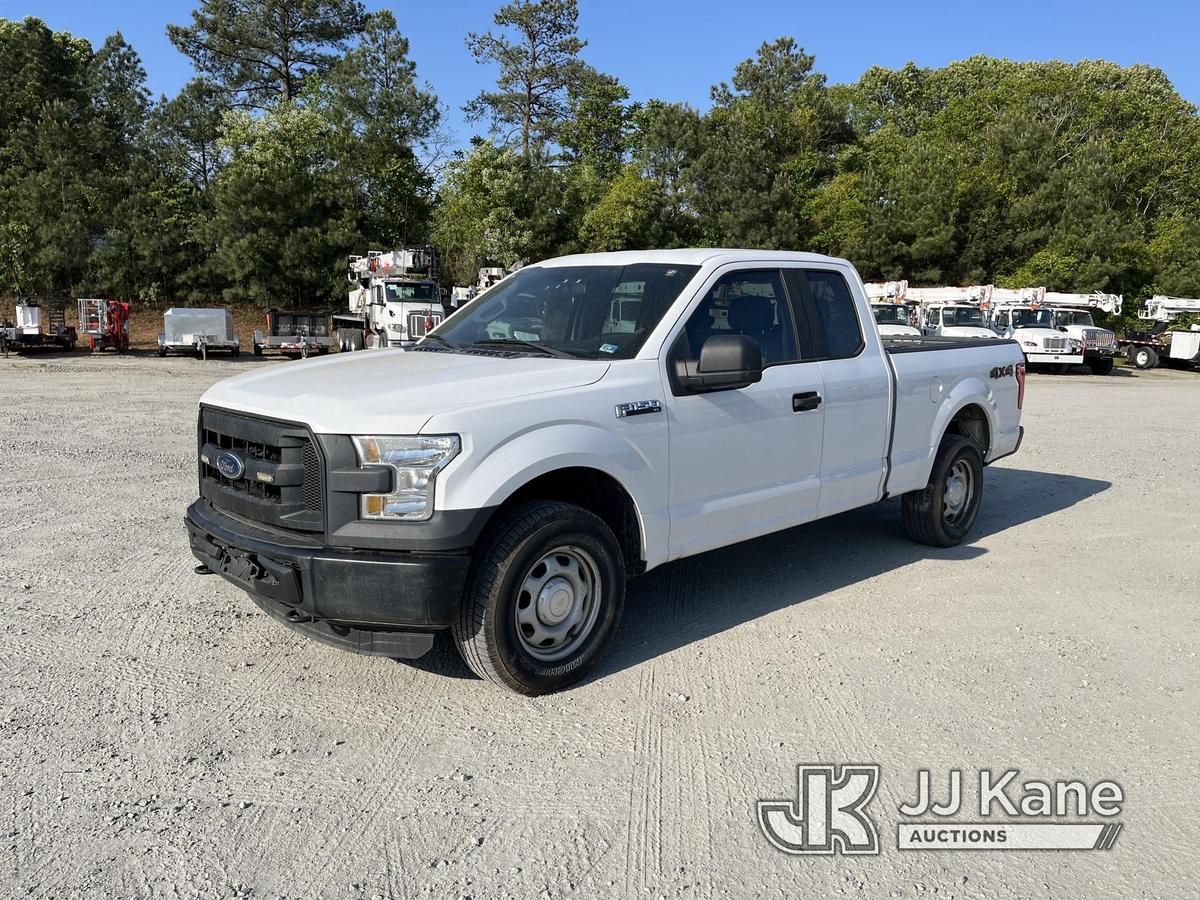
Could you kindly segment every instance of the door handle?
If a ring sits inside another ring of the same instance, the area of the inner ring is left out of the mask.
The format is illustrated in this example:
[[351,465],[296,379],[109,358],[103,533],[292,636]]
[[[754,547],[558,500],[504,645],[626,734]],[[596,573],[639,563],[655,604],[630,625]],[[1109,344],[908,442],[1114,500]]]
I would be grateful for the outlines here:
[[795,412],[809,411],[817,409],[822,402],[822,398],[818,392],[814,391],[795,393],[792,398],[793,410]]

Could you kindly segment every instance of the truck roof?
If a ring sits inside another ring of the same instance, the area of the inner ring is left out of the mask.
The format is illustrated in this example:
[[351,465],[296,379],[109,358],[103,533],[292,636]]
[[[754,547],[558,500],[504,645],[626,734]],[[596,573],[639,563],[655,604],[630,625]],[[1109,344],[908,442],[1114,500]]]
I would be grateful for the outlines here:
[[758,262],[829,263],[848,264],[846,260],[819,254],[803,252],[743,249],[705,248],[681,248],[683,249],[626,251],[572,255],[545,260],[532,265],[551,267],[587,265],[625,266],[644,263],[691,265],[717,264],[748,261]]

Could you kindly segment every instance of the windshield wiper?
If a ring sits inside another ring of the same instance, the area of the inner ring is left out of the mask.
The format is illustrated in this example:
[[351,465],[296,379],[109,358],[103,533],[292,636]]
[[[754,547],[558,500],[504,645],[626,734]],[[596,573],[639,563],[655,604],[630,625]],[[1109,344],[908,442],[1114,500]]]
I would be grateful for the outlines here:
[[488,338],[473,342],[471,346],[482,347],[490,346],[499,347],[523,348],[537,352],[557,358],[568,359],[578,358],[567,352],[536,341],[531,341],[515,338]]
[[459,349],[459,345],[453,343],[440,335],[431,333],[424,335],[424,340],[429,341],[429,340],[436,341],[445,346],[452,349]]

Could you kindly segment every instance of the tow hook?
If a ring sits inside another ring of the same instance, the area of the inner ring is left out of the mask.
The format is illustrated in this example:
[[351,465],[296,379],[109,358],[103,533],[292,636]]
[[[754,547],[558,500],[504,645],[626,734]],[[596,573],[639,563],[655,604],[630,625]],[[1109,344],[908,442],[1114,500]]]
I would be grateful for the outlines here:
[[194,567],[194,574],[201,575],[210,575],[215,573],[205,564],[200,564]]

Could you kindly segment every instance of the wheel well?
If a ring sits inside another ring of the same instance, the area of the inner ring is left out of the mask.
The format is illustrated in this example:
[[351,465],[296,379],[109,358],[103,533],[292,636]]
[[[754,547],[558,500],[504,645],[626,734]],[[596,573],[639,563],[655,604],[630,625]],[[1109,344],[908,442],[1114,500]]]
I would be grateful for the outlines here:
[[987,416],[981,406],[974,404],[969,404],[957,412],[946,427],[945,434],[956,434],[973,440],[981,449],[982,454],[986,459],[990,446],[990,428]]
[[588,510],[605,522],[615,535],[621,548],[627,573],[631,575],[640,574],[646,569],[642,555],[642,537],[635,504],[625,488],[614,478],[599,470],[585,467],[572,467],[553,471],[537,477],[514,492],[493,514],[492,519],[516,505],[535,500],[555,500],[574,504]]

